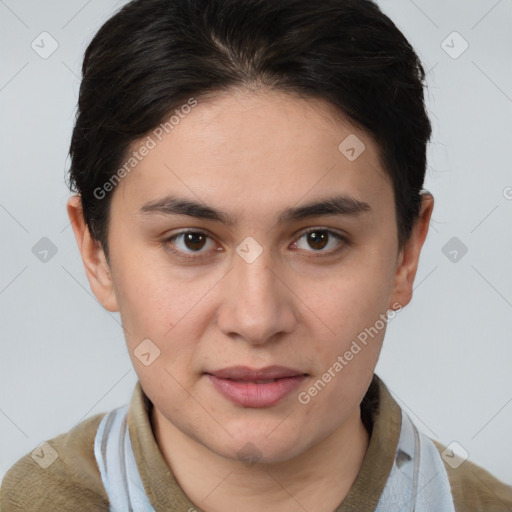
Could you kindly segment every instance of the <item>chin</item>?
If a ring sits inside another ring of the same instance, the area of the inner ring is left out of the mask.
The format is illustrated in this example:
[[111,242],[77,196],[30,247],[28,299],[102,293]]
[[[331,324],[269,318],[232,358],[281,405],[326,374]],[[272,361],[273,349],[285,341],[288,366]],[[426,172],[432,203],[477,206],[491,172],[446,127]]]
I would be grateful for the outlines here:
[[246,466],[251,467],[258,463],[261,464],[276,464],[286,462],[294,458],[299,455],[305,450],[304,441],[295,436],[291,436],[284,430],[278,434],[275,433],[268,435],[268,427],[265,433],[259,432],[251,433],[248,428],[241,436],[234,435],[224,444],[212,443],[214,444],[207,443],[206,446],[217,454],[230,460],[243,462]]

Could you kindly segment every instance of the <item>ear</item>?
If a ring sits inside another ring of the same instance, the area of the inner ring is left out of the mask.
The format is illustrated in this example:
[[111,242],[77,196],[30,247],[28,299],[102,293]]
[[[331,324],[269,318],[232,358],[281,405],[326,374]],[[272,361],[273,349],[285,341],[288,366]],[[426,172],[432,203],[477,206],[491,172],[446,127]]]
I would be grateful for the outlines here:
[[[412,230],[410,237],[399,254],[397,270],[394,279],[394,286],[390,302],[389,309],[396,310],[407,305],[412,300],[414,278],[416,274],[421,250],[427,235],[430,221],[434,205],[434,197],[428,192],[423,192],[420,214]],[[400,305],[398,308],[397,303]]]
[[84,218],[81,197],[77,195],[71,197],[67,203],[67,210],[86,272],[92,291],[100,303],[109,311],[114,312],[119,310],[112,280],[110,269],[100,242],[92,238]]

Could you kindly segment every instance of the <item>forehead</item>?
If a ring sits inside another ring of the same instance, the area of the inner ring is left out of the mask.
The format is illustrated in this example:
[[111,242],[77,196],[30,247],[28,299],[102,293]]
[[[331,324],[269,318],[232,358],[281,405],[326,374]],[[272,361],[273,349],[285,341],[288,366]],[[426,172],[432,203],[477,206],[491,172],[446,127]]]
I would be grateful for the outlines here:
[[377,145],[367,133],[358,129],[345,119],[328,103],[320,99],[304,98],[269,90],[225,92],[207,99],[199,99],[196,106],[175,119],[172,129],[153,131],[133,145],[132,151],[140,151],[143,146],[151,147],[117,186],[112,201],[113,206],[136,210],[148,202],[160,199],[169,194],[201,200],[229,211],[256,214],[248,205],[265,203],[269,211],[282,211],[283,205],[290,206],[335,192],[348,194],[357,199],[378,206],[392,200],[392,192],[389,178],[380,165]]

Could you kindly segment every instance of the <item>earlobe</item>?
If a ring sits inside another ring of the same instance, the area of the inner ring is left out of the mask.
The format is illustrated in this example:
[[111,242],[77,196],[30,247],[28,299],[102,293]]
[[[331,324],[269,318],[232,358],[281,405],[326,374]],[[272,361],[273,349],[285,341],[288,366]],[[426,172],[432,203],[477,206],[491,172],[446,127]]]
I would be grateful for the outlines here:
[[112,279],[111,271],[100,242],[92,238],[88,227],[83,215],[81,196],[75,195],[68,200],[67,207],[68,214],[82,259],[87,277],[91,287],[91,289],[98,300],[108,311],[115,312],[119,310]]
[[427,235],[430,221],[434,205],[434,197],[427,191],[422,194],[422,201],[420,214],[414,226],[408,241],[405,244],[399,256],[394,281],[394,286],[389,305],[389,309],[396,309],[392,305],[398,303],[402,307],[406,306],[412,299],[414,281],[418,266],[421,250]]

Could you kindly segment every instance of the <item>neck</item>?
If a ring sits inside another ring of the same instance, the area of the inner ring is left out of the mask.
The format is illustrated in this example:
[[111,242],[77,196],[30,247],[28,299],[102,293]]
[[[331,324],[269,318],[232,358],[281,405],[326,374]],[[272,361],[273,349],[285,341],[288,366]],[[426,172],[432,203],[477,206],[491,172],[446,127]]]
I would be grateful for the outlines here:
[[369,435],[361,420],[360,411],[358,406],[348,419],[328,437],[291,460],[274,464],[256,464],[249,467],[240,461],[223,457],[187,436],[168,421],[153,407],[152,414],[154,435],[165,460],[180,486],[191,501],[206,512],[222,512],[226,510],[243,510],[247,512],[278,512],[305,510],[320,512],[333,512],[347,495],[360,469],[369,444]]

